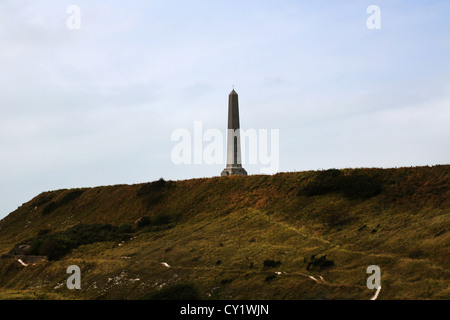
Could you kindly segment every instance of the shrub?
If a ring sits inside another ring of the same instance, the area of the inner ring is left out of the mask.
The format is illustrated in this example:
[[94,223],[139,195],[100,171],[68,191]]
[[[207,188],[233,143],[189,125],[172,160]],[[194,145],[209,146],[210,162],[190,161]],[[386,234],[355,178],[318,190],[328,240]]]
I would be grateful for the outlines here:
[[59,207],[58,203],[56,202],[51,202],[45,206],[42,211],[42,214],[45,215],[46,215],[52,212],[57,208]]
[[322,195],[332,193],[340,193],[348,199],[367,199],[378,195],[382,190],[382,184],[379,179],[362,173],[354,172],[348,175],[343,175],[341,171],[334,169],[329,169],[331,170],[322,171],[317,174],[313,181],[309,182],[299,193],[299,195],[313,196],[318,195]]
[[163,194],[164,189],[168,184],[162,177],[158,180],[153,182],[143,184],[137,194],[138,197],[142,198],[143,202],[147,209],[149,209],[160,202],[163,199],[164,193]]
[[222,279],[220,282],[221,286],[222,285],[230,284],[232,281],[232,279]]
[[31,205],[38,207],[47,203],[51,201],[52,200],[52,196],[46,195],[42,195]]
[[276,278],[276,274],[270,274],[272,275],[268,275],[265,279],[265,282],[267,282],[271,281]]
[[317,258],[314,254],[311,258],[311,260],[308,264],[306,268],[308,270],[310,270],[312,266],[313,267],[319,267],[321,271],[322,270],[326,268],[332,267],[334,264],[334,262],[335,261],[326,259],[326,255],[322,256],[323,257]]
[[415,249],[411,251],[410,251],[408,255],[409,258],[414,259],[419,259],[423,258],[424,254],[425,253],[421,250],[419,249]]
[[42,241],[39,247],[38,251],[38,255],[43,256],[47,256],[49,260],[56,260],[60,258],[69,252],[74,246],[73,242],[69,239],[65,237],[61,236],[56,236],[54,237],[50,237]]
[[49,229],[43,229],[38,232],[38,236],[43,236],[50,233],[51,230]]
[[151,224],[151,218],[148,216],[144,216],[140,218],[137,224],[138,228],[142,228]]
[[337,183],[338,179],[341,175],[341,171],[336,169],[330,169],[328,170],[319,172],[313,181],[309,182],[301,191],[300,189],[300,194],[304,194],[308,196],[320,195],[330,193],[337,189]]
[[36,239],[32,240],[32,242],[29,248],[25,251],[25,255],[39,255],[39,250],[42,244],[43,240],[43,238],[39,237]]
[[197,289],[191,284],[176,284],[162,289],[157,291],[152,292],[146,295],[141,299],[145,300],[200,300],[200,295]]
[[128,224],[122,224],[118,229],[118,233],[122,234],[133,233],[134,233],[134,230],[132,226]]
[[265,266],[263,267],[269,268],[276,267],[280,265],[281,263],[280,261],[268,260],[264,260],[263,265]]
[[58,202],[60,206],[67,204],[71,202],[76,199],[83,194],[85,190],[81,189],[77,189],[75,190],[71,190],[61,199]]
[[169,223],[170,221],[170,216],[168,214],[160,213],[153,218],[152,224],[155,225],[164,225]]
[[47,204],[43,209],[42,214],[44,215],[48,214],[52,212],[58,208],[70,203],[76,199],[83,194],[85,190],[79,189],[75,189],[77,190],[71,190],[59,200],[57,201],[53,201]]
[[343,192],[344,196],[350,199],[358,199],[356,198],[364,199],[368,199],[373,197],[379,194],[382,190],[382,185],[379,179],[373,178],[366,175],[360,174],[345,176],[340,179],[340,188]]
[[139,229],[143,228],[147,226],[158,226],[165,225],[169,223],[171,219],[170,215],[164,213],[160,213],[151,218],[148,216],[144,216],[140,218],[137,224],[137,226]]
[[73,241],[76,245],[76,246],[94,243],[95,242],[100,242],[121,240],[125,240],[129,239],[129,236],[120,233],[118,227],[107,224],[81,224],[67,230],[62,233]]
[[446,230],[444,229],[442,230],[436,234],[435,233],[434,237],[438,237],[446,233]]
[[130,237],[129,233],[132,229],[125,227],[120,228],[109,224],[80,224],[69,229],[49,235],[48,233],[39,235],[33,239],[30,246],[27,250],[25,255],[42,255],[46,256],[51,260],[55,260],[59,259],[71,250],[80,246],[97,242],[128,240]]

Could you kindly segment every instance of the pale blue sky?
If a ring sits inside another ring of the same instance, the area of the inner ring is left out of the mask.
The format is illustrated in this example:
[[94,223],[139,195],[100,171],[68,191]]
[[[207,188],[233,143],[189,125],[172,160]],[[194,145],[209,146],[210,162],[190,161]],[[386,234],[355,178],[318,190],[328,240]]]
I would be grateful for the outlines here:
[[[41,192],[63,188],[147,182],[163,177],[172,180],[219,175],[223,165],[174,165],[169,156],[175,143],[170,140],[171,134],[177,128],[192,130],[194,121],[203,121],[203,128],[226,129],[227,99],[233,84],[240,97],[241,128],[272,128],[280,130],[280,171],[308,170],[325,168],[414,166],[450,163],[450,1],[231,1],[110,1],[75,0],[63,1],[2,0],[0,4],[0,218]],[[70,30],[66,27],[67,7],[74,4],[81,8],[81,30]],[[366,8],[373,3],[381,8],[381,30],[368,30]],[[249,174],[259,174],[259,166],[247,166]]]

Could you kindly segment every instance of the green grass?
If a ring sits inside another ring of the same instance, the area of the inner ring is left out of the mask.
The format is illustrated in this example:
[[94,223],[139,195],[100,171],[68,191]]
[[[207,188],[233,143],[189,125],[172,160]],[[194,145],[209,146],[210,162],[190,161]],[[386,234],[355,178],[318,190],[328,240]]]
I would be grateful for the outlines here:
[[[350,169],[328,172],[332,177],[323,177],[324,171],[202,179],[172,182],[168,181],[137,185],[125,185],[84,189],[82,194],[68,202],[62,201],[71,191],[65,190],[43,193],[22,206],[0,222],[0,254],[7,253],[15,244],[37,236],[41,230],[49,230],[50,235],[69,230],[79,224],[110,224],[114,226],[129,225],[124,229],[136,231],[129,240],[85,243],[78,246],[58,260],[23,267],[16,260],[0,259],[0,298],[5,299],[30,298],[29,293],[37,290],[48,299],[137,299],[174,296],[187,284],[194,287],[199,299],[368,299],[375,293],[366,287],[367,267],[374,264],[380,266],[382,274],[382,290],[378,299],[450,299],[450,278],[448,253],[450,240],[450,165],[395,169]],[[71,291],[65,287],[66,269],[71,264],[79,265],[82,273],[82,290]],[[333,187],[325,192],[308,193],[310,186],[326,179]],[[65,203],[48,214],[42,212],[50,202]],[[139,218],[149,216],[149,224],[138,229]],[[275,261],[269,266],[263,266],[267,260]],[[356,196],[349,196],[353,187]],[[323,261],[333,261],[322,266]],[[340,178],[333,182],[333,175]]]

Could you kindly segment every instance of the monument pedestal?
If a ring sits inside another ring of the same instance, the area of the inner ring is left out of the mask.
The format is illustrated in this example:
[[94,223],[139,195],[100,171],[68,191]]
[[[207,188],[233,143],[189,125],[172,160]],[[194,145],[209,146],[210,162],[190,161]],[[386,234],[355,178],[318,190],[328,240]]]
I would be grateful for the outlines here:
[[247,173],[245,169],[241,167],[232,167],[230,168],[226,168],[222,171],[221,176],[238,175],[247,175]]

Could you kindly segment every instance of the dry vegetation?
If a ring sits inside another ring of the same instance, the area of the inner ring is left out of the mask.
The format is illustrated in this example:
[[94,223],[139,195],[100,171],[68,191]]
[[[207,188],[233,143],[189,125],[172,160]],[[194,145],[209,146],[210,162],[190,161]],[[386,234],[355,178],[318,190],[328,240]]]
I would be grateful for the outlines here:
[[[18,244],[35,244],[37,252],[44,241],[70,241],[70,249],[50,260],[24,266],[8,255],[0,260],[0,299],[136,299],[147,298],[252,299],[368,299],[375,293],[365,287],[368,265],[379,265],[382,272],[382,289],[378,299],[450,299],[450,166],[441,166],[391,169],[353,169],[277,174],[272,176],[222,177],[172,182],[162,180],[140,185],[126,185],[45,192],[20,207],[0,222],[0,255],[5,255]],[[79,265],[82,272],[82,290],[71,291],[66,288],[66,269],[71,264]],[[102,238],[91,234],[105,228],[110,231]]]

